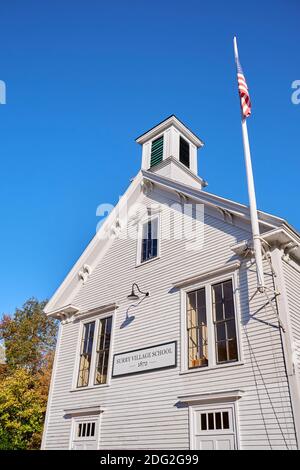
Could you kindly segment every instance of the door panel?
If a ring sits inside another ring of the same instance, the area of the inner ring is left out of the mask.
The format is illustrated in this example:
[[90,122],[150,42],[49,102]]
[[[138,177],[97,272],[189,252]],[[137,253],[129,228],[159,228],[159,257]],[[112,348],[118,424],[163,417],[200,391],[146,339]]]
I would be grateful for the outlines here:
[[195,450],[234,450],[235,448],[234,440],[234,436],[226,435],[224,436],[217,435],[213,436],[197,436],[195,439]]

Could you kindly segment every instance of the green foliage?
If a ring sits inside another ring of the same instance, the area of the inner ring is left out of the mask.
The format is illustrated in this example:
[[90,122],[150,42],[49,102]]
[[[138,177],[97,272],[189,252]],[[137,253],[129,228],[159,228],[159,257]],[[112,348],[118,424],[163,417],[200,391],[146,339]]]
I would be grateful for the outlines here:
[[39,442],[43,427],[43,423],[46,403],[39,391],[39,385],[34,376],[29,372],[23,369],[16,369],[13,373],[0,382],[0,449],[29,449],[34,448],[37,442]]
[[0,340],[4,340],[7,366],[12,369],[22,367],[26,368],[34,373],[42,369],[45,364],[48,353],[53,350],[55,345],[57,329],[57,322],[47,316],[42,312],[46,302],[39,302],[35,298],[27,300],[22,309],[17,309],[13,317],[4,315],[0,323]]
[[47,302],[39,302],[35,299],[30,299],[24,305],[22,309],[17,309],[13,317],[4,315],[0,323],[0,340],[4,342],[5,348],[6,364],[0,366],[0,450],[29,449],[36,449],[40,448],[43,425],[47,402],[47,398],[51,375],[57,331],[57,322],[45,315],[42,310]]

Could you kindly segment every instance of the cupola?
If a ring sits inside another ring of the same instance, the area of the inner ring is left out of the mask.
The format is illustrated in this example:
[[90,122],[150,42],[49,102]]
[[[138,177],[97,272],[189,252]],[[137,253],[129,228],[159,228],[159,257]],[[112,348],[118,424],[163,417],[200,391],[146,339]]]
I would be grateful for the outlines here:
[[204,144],[192,131],[179,120],[176,116],[172,115],[148,131],[137,138],[136,142],[142,145],[142,170],[151,171],[176,180],[196,187],[202,189],[206,184],[204,180],[198,176],[197,152]]

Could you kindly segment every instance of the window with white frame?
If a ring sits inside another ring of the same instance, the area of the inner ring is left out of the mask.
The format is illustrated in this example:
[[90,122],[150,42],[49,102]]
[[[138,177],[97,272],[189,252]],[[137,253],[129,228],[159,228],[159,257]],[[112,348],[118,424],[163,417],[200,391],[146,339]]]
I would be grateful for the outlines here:
[[89,381],[92,353],[94,337],[95,325],[95,321],[83,324],[83,332],[81,342],[80,352],[79,371],[77,386],[80,387],[84,387],[88,385]]
[[236,322],[236,314],[232,279],[228,279],[217,283],[208,284],[202,287],[186,292],[185,309],[185,338],[186,352],[185,369],[192,369],[239,361]]
[[139,263],[143,263],[152,259],[156,258],[158,255],[158,228],[159,222],[158,217],[152,217],[142,223],[138,247],[139,252],[138,261]]
[[83,323],[80,347],[79,366],[78,372],[77,387],[78,388],[86,387],[90,385],[102,385],[107,383],[110,359],[111,340],[112,330],[112,316],[108,316],[106,317],[97,319],[89,322]]
[[216,355],[216,362],[221,363],[235,361],[238,359],[237,343],[236,326],[235,311],[233,294],[232,279],[224,282],[212,285],[214,325],[215,333]]

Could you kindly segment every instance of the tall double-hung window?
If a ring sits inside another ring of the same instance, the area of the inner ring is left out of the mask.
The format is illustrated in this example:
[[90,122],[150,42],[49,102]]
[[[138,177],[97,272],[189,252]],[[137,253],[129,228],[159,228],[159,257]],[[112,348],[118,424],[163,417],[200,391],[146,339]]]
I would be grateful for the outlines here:
[[108,380],[109,366],[110,362],[112,327],[112,316],[106,317],[89,322],[83,323],[80,348],[78,376],[77,381],[77,387],[79,388],[94,385],[99,385],[106,384]]
[[139,262],[143,263],[157,257],[158,255],[158,226],[159,222],[158,217],[148,219],[148,220],[143,223],[141,229],[140,250]]
[[186,293],[186,319],[185,323],[186,331],[186,368],[191,369],[234,362],[239,360],[238,346],[237,339],[236,314],[232,278],[224,281],[213,284],[209,284],[198,289],[190,291]]

